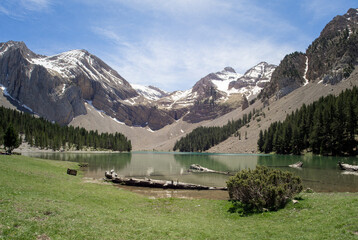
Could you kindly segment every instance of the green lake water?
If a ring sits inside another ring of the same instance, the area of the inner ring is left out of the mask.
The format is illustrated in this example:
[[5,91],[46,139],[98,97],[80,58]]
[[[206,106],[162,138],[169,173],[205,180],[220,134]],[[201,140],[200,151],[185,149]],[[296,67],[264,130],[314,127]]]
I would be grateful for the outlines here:
[[[83,169],[86,177],[98,179],[104,177],[104,172],[113,169],[121,176],[142,178],[146,177],[154,179],[171,180],[204,185],[209,186],[225,186],[229,176],[215,173],[194,173],[188,172],[190,165],[195,163],[213,170],[229,172],[233,174],[240,170],[249,168],[253,169],[258,165],[262,165],[292,172],[301,177],[303,181],[304,187],[308,187],[318,192],[358,192],[358,173],[349,173],[340,170],[337,164],[340,161],[351,164],[358,165],[358,158],[350,157],[295,156],[275,155],[235,154],[219,154],[173,153],[134,152],[132,153],[31,153],[23,154],[29,156],[57,160],[80,162],[85,162],[90,165]],[[298,169],[290,168],[288,165],[299,161],[303,161],[303,169]]]

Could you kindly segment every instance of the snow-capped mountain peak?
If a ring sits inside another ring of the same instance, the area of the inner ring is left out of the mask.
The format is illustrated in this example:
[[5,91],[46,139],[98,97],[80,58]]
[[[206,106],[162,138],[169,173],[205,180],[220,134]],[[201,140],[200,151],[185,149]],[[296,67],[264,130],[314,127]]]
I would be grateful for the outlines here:
[[31,63],[36,65],[40,65],[50,70],[54,73],[58,74],[62,77],[72,79],[76,77],[81,74],[85,74],[88,78],[99,81],[103,81],[109,83],[116,84],[123,84],[123,78],[119,74],[114,71],[102,61],[98,58],[85,50],[73,50],[51,56],[39,56],[35,58],[29,59]]
[[247,71],[244,75],[245,77],[250,78],[266,78],[264,77],[270,78],[275,68],[274,68],[265,62],[261,62],[252,68]]
[[148,99],[153,101],[157,100],[161,98],[169,95],[169,93],[162,90],[158,88],[151,86],[145,86],[137,84],[131,84],[131,85],[137,92],[139,94]]

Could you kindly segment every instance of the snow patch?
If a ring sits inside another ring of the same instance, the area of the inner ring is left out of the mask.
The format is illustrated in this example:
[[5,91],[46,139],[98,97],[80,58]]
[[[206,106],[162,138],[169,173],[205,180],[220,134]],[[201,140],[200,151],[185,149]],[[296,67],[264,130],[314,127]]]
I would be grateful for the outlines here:
[[148,131],[152,133],[156,132],[155,131],[148,127],[147,130]]
[[131,84],[131,85],[139,94],[148,99],[154,101],[159,99],[163,96],[162,93],[152,88],[146,86],[135,84]]
[[124,100],[124,102],[128,103],[132,105],[136,104],[136,101],[139,97],[140,96],[136,96],[136,97]]
[[303,77],[305,81],[303,85],[304,86],[306,86],[309,82],[308,78],[307,80],[308,65],[309,61],[308,63],[308,56],[306,56],[306,64],[305,62],[306,65],[304,75]]
[[32,114],[39,115],[29,107],[27,105],[23,104],[18,100],[12,97],[7,91],[6,87],[1,84],[0,83],[0,88],[3,92],[4,95],[10,98],[15,101],[24,108],[31,112]]
[[31,108],[24,104],[22,104],[22,108],[23,107],[33,113],[35,112],[31,109]]
[[172,101],[176,102],[181,99],[188,97],[188,96],[191,92],[192,91],[190,88],[189,90],[183,91],[177,91],[173,94],[170,97]]
[[104,114],[103,116],[104,113],[106,115],[104,111],[102,110],[100,110],[94,107],[92,103],[92,101],[88,101],[90,100],[84,102],[88,104],[92,107],[92,108],[96,110],[100,116],[104,118]]
[[60,94],[64,94],[64,93],[66,89],[66,84],[64,84],[62,89],[62,93]]
[[118,119],[111,117],[110,118],[117,123],[122,124],[120,125],[125,125],[125,123],[124,122],[120,122]]
[[18,101],[16,99],[11,96],[8,92],[6,87],[1,84],[0,83],[0,87],[2,90],[4,95],[11,98],[12,99],[16,101]]

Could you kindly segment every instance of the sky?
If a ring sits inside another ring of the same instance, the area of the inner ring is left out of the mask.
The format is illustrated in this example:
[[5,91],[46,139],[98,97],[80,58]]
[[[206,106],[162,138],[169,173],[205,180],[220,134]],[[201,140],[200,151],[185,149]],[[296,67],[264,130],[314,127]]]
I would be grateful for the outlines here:
[[231,66],[239,73],[243,74],[250,68],[262,61],[278,65],[285,55],[295,51],[305,51],[309,45],[318,36],[325,25],[337,15],[344,15],[349,8],[358,8],[358,0],[272,0],[268,1],[250,0],[15,0],[0,0],[0,43],[11,40],[24,41],[28,48],[36,53],[49,56],[75,49],[85,49],[103,60],[130,83],[155,86],[167,91],[190,89],[198,80],[210,73],[220,71],[227,66]]

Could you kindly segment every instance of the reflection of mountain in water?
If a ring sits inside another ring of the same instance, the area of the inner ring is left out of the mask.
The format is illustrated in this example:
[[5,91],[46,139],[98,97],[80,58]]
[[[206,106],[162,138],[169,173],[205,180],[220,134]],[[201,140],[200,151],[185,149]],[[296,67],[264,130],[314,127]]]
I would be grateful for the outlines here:
[[[252,155],[196,154],[158,153],[117,153],[107,154],[103,153],[99,154],[93,153],[32,153],[27,155],[34,157],[57,160],[89,163],[89,168],[83,168],[86,177],[103,178],[105,171],[113,169],[121,176],[142,178],[147,177],[154,179],[171,180],[204,185],[209,186],[216,186],[220,187],[225,186],[229,176],[221,174],[205,173],[190,173],[187,171],[191,164],[196,163],[208,168],[219,171],[228,171],[232,173],[247,168],[254,169],[257,165],[263,165],[293,172],[302,178],[305,187],[310,187],[316,191],[343,191],[358,192],[358,176],[352,175],[344,175],[337,165],[338,161],[342,161],[354,165],[358,164],[357,158],[322,157],[318,156],[301,156],[279,155]],[[288,165],[302,160],[304,164],[302,170],[293,169],[288,167]]]
[[120,169],[117,173],[122,176],[131,177],[145,177],[143,176],[150,177],[159,177],[169,175],[174,175],[179,174],[185,170],[181,166],[177,164],[174,160],[173,154],[157,153],[159,154],[147,153],[133,153],[132,155],[131,164],[122,169]]
[[203,154],[176,154],[174,156],[175,160],[183,166],[187,168],[192,164],[198,164],[207,168],[212,169],[217,171],[232,172],[236,172],[242,169],[255,169],[257,162],[257,155],[219,155],[213,154],[215,155],[207,154],[209,155]]

